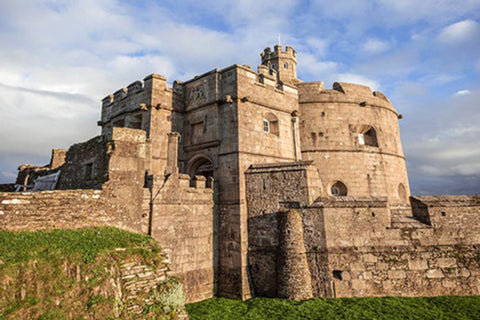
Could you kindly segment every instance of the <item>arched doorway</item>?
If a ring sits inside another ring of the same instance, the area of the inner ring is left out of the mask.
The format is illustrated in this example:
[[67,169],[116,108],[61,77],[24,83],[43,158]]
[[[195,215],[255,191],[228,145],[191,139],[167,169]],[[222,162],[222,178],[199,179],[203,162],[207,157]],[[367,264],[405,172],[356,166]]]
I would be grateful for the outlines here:
[[195,176],[203,176],[207,178],[207,182],[211,180],[210,178],[213,178],[214,171],[214,167],[213,163],[210,159],[205,156],[200,156],[193,158],[187,168],[187,171],[189,175],[193,178]]

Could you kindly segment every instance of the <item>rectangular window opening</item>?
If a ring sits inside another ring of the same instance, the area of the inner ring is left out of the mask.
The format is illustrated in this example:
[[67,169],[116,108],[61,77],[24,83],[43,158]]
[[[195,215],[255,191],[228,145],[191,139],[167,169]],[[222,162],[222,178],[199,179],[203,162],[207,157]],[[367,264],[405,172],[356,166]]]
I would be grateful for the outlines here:
[[93,179],[93,163],[89,163],[85,165],[85,173],[84,171],[85,180],[89,181]]
[[269,133],[270,131],[270,122],[266,119],[264,119],[263,122],[263,128],[264,132]]

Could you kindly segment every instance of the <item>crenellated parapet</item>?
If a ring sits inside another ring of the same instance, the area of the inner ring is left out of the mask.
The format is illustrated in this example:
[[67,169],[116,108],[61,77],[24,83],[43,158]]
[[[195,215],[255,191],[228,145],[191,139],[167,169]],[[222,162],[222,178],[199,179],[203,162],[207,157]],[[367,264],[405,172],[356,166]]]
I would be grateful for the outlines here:
[[269,69],[274,70],[278,73],[276,75],[278,80],[285,83],[298,83],[296,67],[297,66],[296,51],[290,46],[286,46],[284,51],[281,45],[275,45],[273,52],[269,47],[265,48],[261,55],[261,64],[267,67]]
[[281,45],[276,45],[275,44],[273,52],[270,47],[266,47],[260,55],[261,55],[262,60],[262,64],[267,61],[272,59],[279,58],[286,58],[291,59],[296,61],[296,56],[297,58],[296,51],[290,46],[286,46],[284,51]]
[[298,83],[297,86],[299,93],[299,103],[303,104],[312,103],[342,103],[355,104],[362,107],[375,107],[388,109],[393,112],[399,117],[398,113],[385,95],[378,91],[372,91],[369,87],[364,85],[341,82],[335,82],[332,89],[325,89],[323,82],[305,82],[303,83]]
[[102,110],[101,119],[97,124],[102,127],[102,134],[108,134],[112,127],[124,127],[136,129],[142,129],[149,132],[150,126],[150,115],[152,107],[157,109],[164,108],[171,109],[171,89],[166,87],[166,77],[156,74],[151,74],[145,78],[143,82],[137,80],[127,86],[116,91],[112,94],[107,95],[102,101]]

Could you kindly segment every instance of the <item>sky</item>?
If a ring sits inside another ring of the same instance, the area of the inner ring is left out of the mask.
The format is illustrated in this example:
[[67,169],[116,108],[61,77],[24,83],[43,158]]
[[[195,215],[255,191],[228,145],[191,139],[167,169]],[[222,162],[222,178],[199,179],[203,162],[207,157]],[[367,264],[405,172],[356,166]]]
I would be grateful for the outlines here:
[[0,0],[0,183],[14,182],[18,165],[26,163],[43,165],[49,163],[51,148],[67,148],[74,143],[84,141],[100,133],[96,123],[100,116],[102,98],[151,73],[166,75],[169,82],[187,80],[195,75],[234,64],[250,64],[255,70],[260,61],[260,53],[265,47],[277,44],[279,33],[281,45],[292,45],[297,51],[298,77],[305,81],[323,81],[328,89],[336,81],[360,83],[386,94],[403,118],[400,127],[412,194],[465,194],[480,193],[480,0],[309,0],[238,0],[234,1],[196,0],[131,1],[99,0],[70,1],[62,0]]

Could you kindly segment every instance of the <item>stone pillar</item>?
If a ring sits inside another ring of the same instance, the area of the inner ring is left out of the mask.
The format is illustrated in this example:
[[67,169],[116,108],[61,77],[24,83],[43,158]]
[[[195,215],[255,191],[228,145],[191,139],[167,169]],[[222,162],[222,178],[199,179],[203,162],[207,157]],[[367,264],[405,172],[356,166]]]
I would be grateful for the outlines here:
[[178,173],[178,140],[180,136],[181,135],[177,132],[171,132],[167,134],[168,138],[167,157],[167,162],[165,170],[165,175],[173,174],[174,173]]
[[300,300],[312,298],[312,290],[311,277],[306,254],[303,237],[303,230],[302,215],[300,211],[292,209],[286,212],[279,212],[279,256],[277,268],[277,295],[281,298]]
[[293,111],[291,114],[292,127],[293,133],[293,137],[294,155],[295,161],[299,161],[300,159],[300,155],[299,136],[297,132],[297,129],[296,124],[298,123],[299,119],[298,115],[298,111]]

